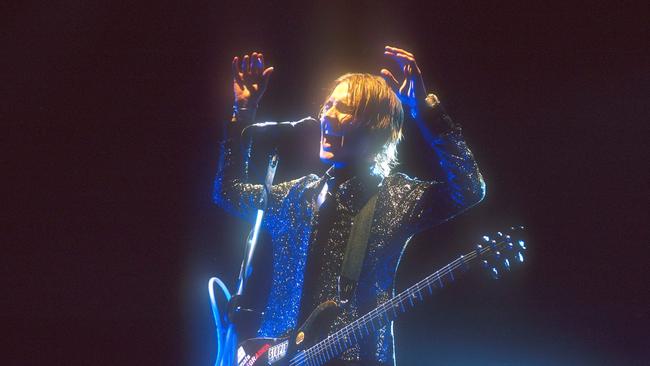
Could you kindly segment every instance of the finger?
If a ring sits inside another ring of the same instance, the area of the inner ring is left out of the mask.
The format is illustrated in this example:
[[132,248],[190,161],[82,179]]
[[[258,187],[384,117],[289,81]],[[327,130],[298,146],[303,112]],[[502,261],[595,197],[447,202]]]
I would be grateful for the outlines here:
[[401,93],[402,92],[406,91],[410,82],[411,77],[410,76],[409,69],[409,65],[404,65],[402,69],[405,77],[402,84],[400,88]]
[[253,52],[252,54],[251,61],[251,71],[253,75],[258,76],[261,72],[259,64],[259,56],[257,52]]
[[261,58],[261,54],[258,54],[257,61],[257,66],[259,75],[260,74],[264,71],[264,67],[263,60]]
[[398,48],[390,46],[385,46],[385,50],[397,53],[401,53],[406,55],[412,58],[414,58],[414,54],[410,52],[403,49]]
[[380,73],[381,73],[382,76],[386,81],[390,88],[397,92],[399,91],[399,83],[390,71],[386,69],[381,69]]
[[238,81],[241,79],[241,72],[239,62],[239,58],[236,56],[235,56],[232,61],[232,68],[233,78]]
[[392,57],[402,63],[415,63],[415,58],[411,56],[405,54],[388,51],[385,51],[384,54]]
[[268,84],[270,77],[274,70],[274,67],[269,67],[263,71],[262,75],[261,92],[263,93],[265,90]]
[[264,67],[264,57],[262,53],[259,53],[258,55],[260,62],[260,68],[261,70],[265,70]]
[[274,71],[274,67],[267,67],[262,74],[263,77],[265,78],[269,78],[271,73]]
[[242,72],[245,74],[249,74],[250,72],[250,59],[249,55],[245,55],[243,58],[242,65]]

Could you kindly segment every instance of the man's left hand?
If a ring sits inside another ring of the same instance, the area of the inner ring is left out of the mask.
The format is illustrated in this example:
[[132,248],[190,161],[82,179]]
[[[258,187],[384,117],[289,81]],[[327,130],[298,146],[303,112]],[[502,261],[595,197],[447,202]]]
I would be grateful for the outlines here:
[[402,49],[390,46],[385,46],[384,55],[388,56],[397,62],[403,71],[404,79],[400,84],[390,71],[386,69],[381,69],[381,74],[385,79],[388,84],[395,92],[399,97],[403,105],[408,106],[410,113],[413,118],[417,118],[419,110],[423,106],[427,94],[421,72],[412,53]]

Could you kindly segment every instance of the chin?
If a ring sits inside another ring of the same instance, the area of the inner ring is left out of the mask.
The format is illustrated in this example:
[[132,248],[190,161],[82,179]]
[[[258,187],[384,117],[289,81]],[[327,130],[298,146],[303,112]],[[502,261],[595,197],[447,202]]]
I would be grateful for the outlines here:
[[326,165],[330,166],[332,165],[336,165],[336,162],[331,159],[321,156],[320,159],[321,162]]
[[322,162],[327,163],[333,163],[334,155],[332,152],[320,150],[319,157]]

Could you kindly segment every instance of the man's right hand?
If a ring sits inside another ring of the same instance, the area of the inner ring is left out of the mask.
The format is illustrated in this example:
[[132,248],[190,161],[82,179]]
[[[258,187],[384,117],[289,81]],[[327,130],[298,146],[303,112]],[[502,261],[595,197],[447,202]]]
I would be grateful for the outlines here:
[[254,52],[250,55],[244,55],[241,59],[237,56],[233,58],[232,64],[233,80],[233,87],[235,102],[235,106],[239,108],[247,108],[253,110],[257,108],[259,102],[267,87],[270,76],[274,69],[273,67],[264,68],[264,59],[262,53]]

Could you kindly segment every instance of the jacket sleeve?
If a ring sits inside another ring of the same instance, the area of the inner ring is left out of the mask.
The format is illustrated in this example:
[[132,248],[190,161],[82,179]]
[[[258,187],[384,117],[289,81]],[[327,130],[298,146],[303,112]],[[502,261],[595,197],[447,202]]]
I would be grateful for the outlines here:
[[[242,128],[240,122],[227,122],[224,129],[224,137],[219,145],[220,152],[216,176],[213,188],[213,201],[227,212],[251,222],[255,221],[256,211],[260,206],[264,187],[260,184],[254,184],[248,183],[248,161],[250,157],[250,141],[243,141],[241,137]],[[273,185],[268,200],[268,207],[265,214],[269,222],[274,211],[287,195],[291,187],[295,185],[299,179]]]
[[460,126],[454,123],[439,105],[417,122],[424,137],[430,147],[429,159],[432,164],[437,164],[441,173],[437,179],[429,181],[414,180],[410,186],[406,202],[412,203],[407,216],[411,235],[446,221],[481,201],[485,195],[485,184],[472,153],[464,140]]

